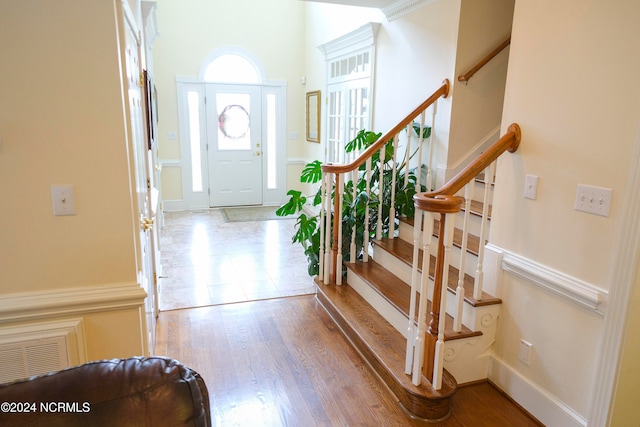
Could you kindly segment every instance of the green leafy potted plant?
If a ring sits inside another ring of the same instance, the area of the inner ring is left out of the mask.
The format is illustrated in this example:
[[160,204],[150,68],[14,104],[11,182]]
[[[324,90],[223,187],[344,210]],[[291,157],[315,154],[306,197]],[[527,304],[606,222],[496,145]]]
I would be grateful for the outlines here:
[[[393,141],[388,141],[384,147],[384,155],[381,162],[379,150],[372,157],[372,170],[369,183],[370,191],[367,195],[367,176],[365,163],[359,168],[356,182],[351,179],[345,183],[341,215],[343,228],[342,245],[343,260],[347,261],[350,255],[350,247],[355,224],[356,259],[362,259],[365,249],[364,244],[366,231],[371,240],[375,238],[376,226],[378,219],[379,195],[382,190],[382,237],[388,237],[391,219],[397,224],[401,216],[412,218],[414,214],[413,197],[416,193],[416,180],[417,167],[407,171],[405,160],[401,161],[396,168],[397,174],[395,187],[395,217],[390,219],[394,149]],[[320,233],[319,214],[308,214],[303,210],[309,199],[298,190],[289,190],[290,199],[275,212],[280,216],[298,215],[292,242],[301,244],[308,259],[308,271],[311,276],[319,275]],[[362,130],[344,147],[347,153],[365,149],[377,141],[382,134]],[[321,161],[316,160],[304,166],[300,179],[303,183],[317,184],[322,178]],[[319,188],[310,203],[313,207],[321,205],[321,191]],[[424,127],[422,136],[427,139],[429,133],[431,129]],[[366,210],[369,210],[369,226],[365,228]],[[335,199],[335,184],[331,192],[331,200]],[[384,169],[380,183],[380,168]],[[405,176],[408,172],[409,176],[405,187]],[[416,156],[417,148],[410,157]],[[420,191],[426,191],[422,185]],[[356,185],[355,198],[353,190]],[[331,212],[332,220],[335,212]]]

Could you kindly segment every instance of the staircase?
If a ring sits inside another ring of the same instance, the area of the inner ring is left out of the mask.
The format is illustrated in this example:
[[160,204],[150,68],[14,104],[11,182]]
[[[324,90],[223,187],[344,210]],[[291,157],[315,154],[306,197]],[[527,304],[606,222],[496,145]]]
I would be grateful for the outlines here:
[[[444,337],[446,344],[444,364],[446,372],[441,390],[435,390],[424,377],[419,386],[414,386],[404,370],[407,328],[409,320],[413,245],[413,219],[401,218],[397,237],[373,241],[372,255],[373,261],[348,263],[346,283],[339,285],[318,283],[318,299],[354,346],[396,396],[407,412],[414,416],[434,421],[448,417],[451,406],[450,400],[454,394],[458,383],[464,383],[487,378],[489,355],[495,335],[496,320],[499,314],[501,301],[485,292],[480,300],[473,299],[473,283],[478,261],[479,233],[483,202],[477,201],[471,204],[471,216],[474,220],[469,232],[469,244],[465,254],[461,252],[463,231],[456,227],[453,241],[455,249],[452,253],[447,289],[451,298],[447,298],[447,312]],[[464,283],[464,303],[461,332],[454,332],[455,299],[459,275],[459,257],[467,256]],[[433,281],[436,260],[432,255],[428,274]],[[485,182],[479,179],[475,182],[477,195],[483,192]],[[432,235],[432,246],[437,246],[438,232]],[[458,222],[462,222],[463,214],[458,214]],[[422,265],[418,269],[422,274]]]
[[[492,183],[482,178],[494,176],[495,160],[506,151],[514,152],[520,143],[520,130],[516,124],[511,125],[507,133],[440,189],[414,195],[415,219],[401,217],[395,212],[398,181],[409,175],[410,155],[403,161],[396,159],[400,132],[415,125],[417,118],[424,124],[426,109],[448,93],[448,81],[420,106],[348,165],[326,164],[322,166],[323,177],[320,222],[320,273],[316,280],[318,287],[318,300],[373,370],[395,395],[402,406],[411,417],[433,421],[445,419],[451,412],[453,398],[458,384],[486,379],[501,301],[483,290],[482,258],[490,219]],[[358,176],[367,183],[367,199],[370,203],[376,189],[385,188],[379,194],[378,210],[372,214],[377,221],[377,230],[369,231],[369,207],[363,223],[365,239],[359,253],[352,240],[350,255],[343,255],[347,250],[342,235],[349,222],[344,219],[350,208],[343,206],[345,186],[353,189],[352,201],[356,199],[356,185],[344,185],[350,177],[354,183]],[[383,194],[391,193],[388,218],[399,218],[398,229],[393,220],[383,225]],[[371,158],[378,152],[380,179],[371,179]],[[423,133],[421,128],[419,135],[419,164],[423,164],[422,153]],[[366,239],[372,234],[376,236],[371,243]],[[343,263],[346,268],[346,280],[342,273]],[[407,154],[412,141],[408,135]],[[432,171],[430,157],[426,162]],[[427,177],[427,189],[432,181]],[[393,153],[390,160],[385,153]],[[421,186],[418,176],[416,188]]]

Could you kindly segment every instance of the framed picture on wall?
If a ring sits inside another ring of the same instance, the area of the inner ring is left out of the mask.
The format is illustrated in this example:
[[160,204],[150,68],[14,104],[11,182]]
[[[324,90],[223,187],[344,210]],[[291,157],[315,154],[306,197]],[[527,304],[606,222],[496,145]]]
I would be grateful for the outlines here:
[[320,130],[321,108],[321,93],[318,89],[318,91],[307,92],[306,97],[306,137],[307,141],[320,143]]

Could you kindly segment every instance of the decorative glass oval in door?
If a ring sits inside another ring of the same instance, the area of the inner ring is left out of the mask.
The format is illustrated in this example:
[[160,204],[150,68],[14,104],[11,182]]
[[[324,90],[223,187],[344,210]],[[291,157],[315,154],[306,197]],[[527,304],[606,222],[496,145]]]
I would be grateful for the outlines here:
[[250,116],[250,97],[248,94],[220,93],[216,93],[216,101],[218,117],[218,149],[223,150],[248,150],[252,149],[251,143]]
[[244,137],[249,130],[250,122],[250,118],[248,113],[245,108],[240,105],[227,105],[218,116],[218,127],[225,137],[232,139],[238,139]]

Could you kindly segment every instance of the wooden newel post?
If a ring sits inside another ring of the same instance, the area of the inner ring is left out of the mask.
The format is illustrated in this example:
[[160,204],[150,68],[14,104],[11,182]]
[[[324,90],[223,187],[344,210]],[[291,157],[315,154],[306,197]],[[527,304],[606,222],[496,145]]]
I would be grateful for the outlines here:
[[440,213],[439,230],[439,238],[434,279],[434,287],[430,315],[430,319],[425,338],[425,355],[423,369],[423,374],[433,383],[433,372],[435,357],[436,357],[435,350],[439,332],[439,326],[442,286],[444,286],[442,282],[444,267],[444,245],[442,241],[445,234],[446,224],[446,213]]
[[[339,190],[340,186],[340,174],[336,172],[335,177],[334,197],[333,204],[333,233],[331,253],[332,253],[331,262],[332,264],[330,268],[330,283],[337,283],[338,274],[342,274],[342,265],[341,260],[338,260],[338,255],[341,251],[338,245],[341,244],[339,237],[340,223],[342,219],[340,202],[341,194]],[[330,192],[328,197],[331,196]]]
[[[440,214],[438,246],[434,279],[434,285],[429,324],[425,338],[425,346],[423,370],[423,374],[429,381],[433,382],[434,376],[434,366],[436,358],[436,345],[438,341],[440,317],[446,315],[446,313],[441,313],[442,291],[447,284],[443,283],[444,269],[449,267],[445,263],[445,246],[444,242],[447,218],[446,215],[459,212],[464,201],[462,197],[457,196],[439,195],[433,196],[427,195],[416,195],[414,198],[416,208],[419,209]],[[424,272],[428,271],[428,267],[424,267]]]

